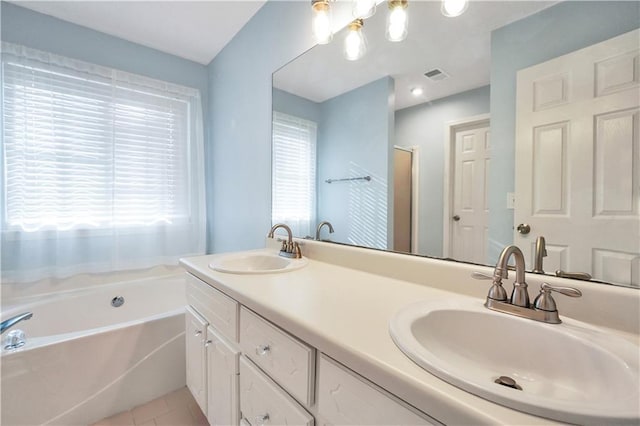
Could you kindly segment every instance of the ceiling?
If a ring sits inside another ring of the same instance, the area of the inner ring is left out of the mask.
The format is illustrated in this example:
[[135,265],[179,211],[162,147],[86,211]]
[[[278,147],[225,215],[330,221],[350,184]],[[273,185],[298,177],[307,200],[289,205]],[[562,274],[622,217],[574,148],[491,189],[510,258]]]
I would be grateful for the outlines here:
[[[347,61],[342,55],[344,31],[335,35],[331,43],[315,47],[274,73],[274,87],[316,102],[322,102],[385,76],[392,76],[395,81],[395,108],[400,109],[481,87],[489,84],[491,60],[491,31],[530,15],[557,3],[556,1],[472,1],[467,11],[458,18],[446,18],[440,12],[440,3],[433,1],[409,1],[409,36],[401,43],[392,43],[385,39],[386,8],[379,6],[375,15],[365,21],[363,29],[368,45],[368,50],[364,58],[357,61]],[[445,80],[435,82],[425,78],[424,73],[434,68],[439,68],[451,77]],[[422,87],[425,92],[420,96],[413,96],[409,90],[415,87]]]
[[15,4],[48,15],[180,57],[206,65],[211,61],[260,8],[267,0],[238,0],[232,1],[206,0],[204,1],[11,1]]

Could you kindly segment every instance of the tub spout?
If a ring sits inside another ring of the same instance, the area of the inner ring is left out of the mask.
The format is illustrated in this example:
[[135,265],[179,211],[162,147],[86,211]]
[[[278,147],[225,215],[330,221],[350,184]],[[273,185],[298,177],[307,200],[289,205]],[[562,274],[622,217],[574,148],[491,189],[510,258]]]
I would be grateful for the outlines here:
[[24,320],[28,320],[34,315],[30,312],[26,312],[15,316],[6,320],[1,322],[0,325],[0,334],[4,333],[7,330],[16,324]]

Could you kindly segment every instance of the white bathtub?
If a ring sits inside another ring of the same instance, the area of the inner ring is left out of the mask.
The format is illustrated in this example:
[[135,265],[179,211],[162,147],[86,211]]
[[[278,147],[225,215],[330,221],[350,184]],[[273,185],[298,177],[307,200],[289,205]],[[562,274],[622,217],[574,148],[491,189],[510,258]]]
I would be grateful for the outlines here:
[[[148,401],[185,385],[184,307],[186,303],[184,273],[174,274],[100,286],[92,290],[77,290],[54,296],[30,298],[28,303],[5,305],[2,311],[2,321],[25,311],[33,312],[33,318],[18,324],[10,330],[21,329],[26,333],[26,345],[14,351],[1,350],[1,424],[5,426],[51,424],[63,425],[88,424]],[[111,300],[118,296],[124,297],[125,303],[117,309],[111,305]]]

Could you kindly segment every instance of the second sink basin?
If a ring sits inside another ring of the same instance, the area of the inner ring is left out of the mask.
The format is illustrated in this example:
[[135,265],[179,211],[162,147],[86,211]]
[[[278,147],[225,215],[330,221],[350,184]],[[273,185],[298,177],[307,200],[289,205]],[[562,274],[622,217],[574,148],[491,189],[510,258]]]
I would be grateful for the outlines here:
[[[559,421],[583,424],[637,424],[640,418],[639,348],[637,344],[577,321],[567,320],[561,324],[546,324],[485,309],[480,300],[461,297],[451,300],[418,302],[401,310],[390,322],[390,333],[397,346],[417,364],[441,379],[476,395],[511,408]],[[502,376],[506,376],[502,384],[494,382]],[[506,387],[505,382],[520,388]]]
[[277,252],[259,251],[261,252],[235,254],[224,256],[212,262],[209,267],[216,271],[237,274],[257,274],[280,273],[295,270],[304,267],[307,263],[307,259],[291,259],[279,256]]

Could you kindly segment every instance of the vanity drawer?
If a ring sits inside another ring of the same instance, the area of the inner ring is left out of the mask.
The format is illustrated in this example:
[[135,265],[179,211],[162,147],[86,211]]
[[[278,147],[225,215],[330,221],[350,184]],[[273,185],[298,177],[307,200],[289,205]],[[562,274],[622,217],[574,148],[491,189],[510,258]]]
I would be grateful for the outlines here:
[[315,364],[315,350],[271,324],[242,306],[240,316],[240,344],[243,353],[251,359],[294,397],[307,406],[311,406],[313,401],[314,368]]
[[260,426],[264,424],[277,425],[304,425],[313,426],[314,418],[274,382],[242,355],[240,361],[240,409],[244,425],[247,421],[254,426]]
[[318,387],[317,396],[319,425],[417,425],[441,425],[437,421],[423,417],[396,398],[325,356],[321,353],[318,365]]
[[187,274],[187,302],[191,305],[217,330],[227,339],[234,342],[238,342],[238,319],[239,305],[236,301],[197,278],[190,274]]

